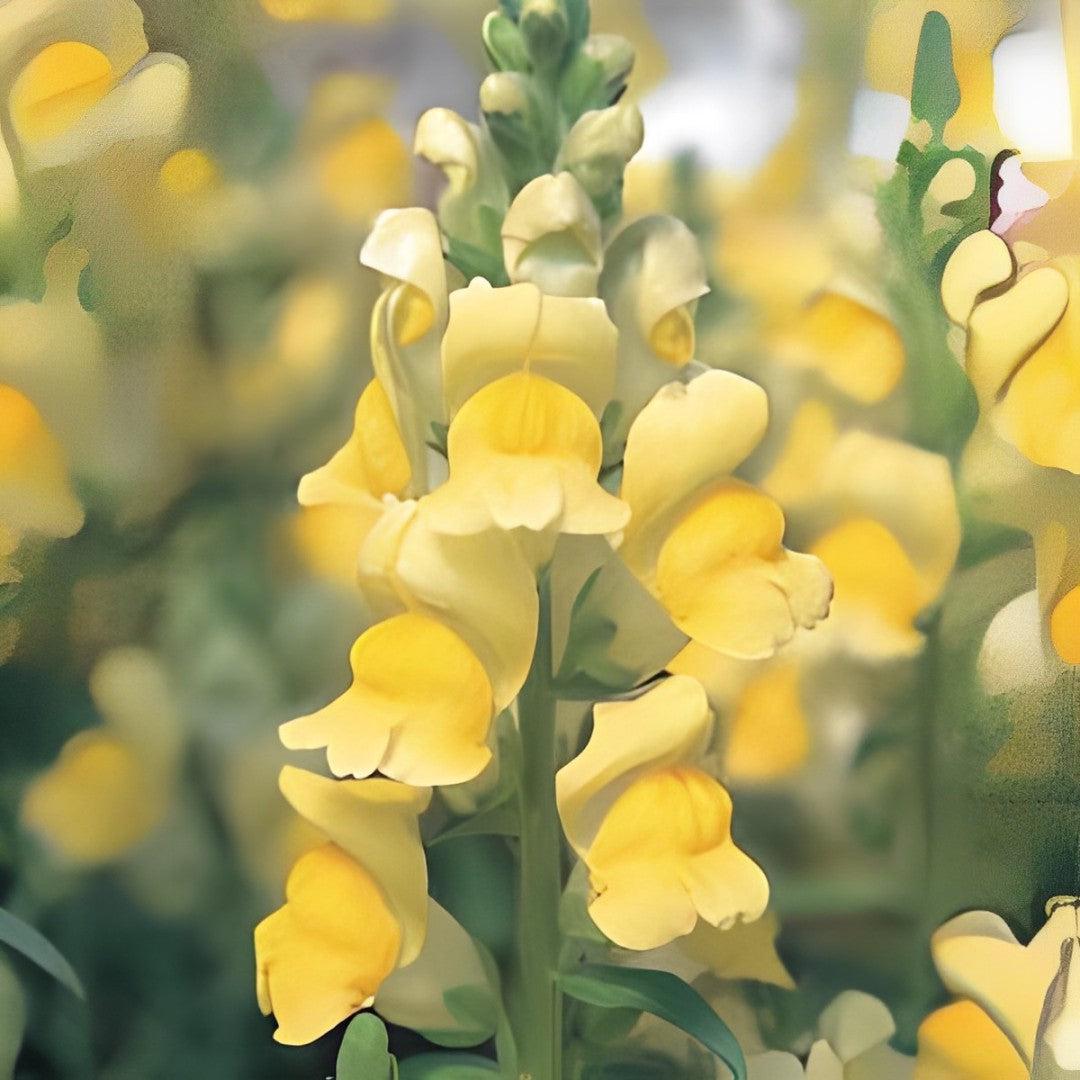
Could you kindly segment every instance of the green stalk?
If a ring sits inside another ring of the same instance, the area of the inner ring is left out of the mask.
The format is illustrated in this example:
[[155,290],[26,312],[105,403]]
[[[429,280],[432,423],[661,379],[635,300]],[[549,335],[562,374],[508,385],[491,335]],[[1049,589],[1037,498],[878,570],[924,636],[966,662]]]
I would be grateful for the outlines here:
[[556,980],[560,943],[558,914],[561,891],[561,835],[555,798],[556,746],[555,728],[556,702],[552,684],[552,655],[549,581],[545,572],[539,581],[539,613],[537,643],[531,670],[518,699],[520,852],[520,865],[516,962],[511,997],[518,1057],[518,1073],[521,1080],[559,1080],[562,1069],[562,1007]]

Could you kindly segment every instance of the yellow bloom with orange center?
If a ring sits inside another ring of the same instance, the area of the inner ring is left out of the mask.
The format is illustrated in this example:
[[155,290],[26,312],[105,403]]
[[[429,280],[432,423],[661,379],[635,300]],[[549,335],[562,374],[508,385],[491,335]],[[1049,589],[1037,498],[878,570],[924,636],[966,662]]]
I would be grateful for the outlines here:
[[556,775],[558,809],[569,841],[587,867],[593,892],[588,911],[599,929],[617,945],[638,950],[656,948],[692,932],[699,918],[717,927],[757,919],[766,911],[769,884],[760,868],[732,842],[730,830],[732,806],[729,794],[699,763],[712,735],[712,718],[703,688],[690,677],[673,676],[635,701],[599,704],[595,707],[593,733],[583,751]]

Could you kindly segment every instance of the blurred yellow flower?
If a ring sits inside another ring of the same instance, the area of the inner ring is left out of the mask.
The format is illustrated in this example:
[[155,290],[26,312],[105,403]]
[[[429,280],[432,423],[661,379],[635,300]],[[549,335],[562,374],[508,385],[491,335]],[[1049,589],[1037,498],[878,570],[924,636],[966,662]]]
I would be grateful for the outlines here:
[[666,607],[675,622],[688,636],[719,652],[748,659],[767,656],[793,637],[798,627],[811,627],[827,614],[832,590],[830,578],[817,558],[788,551],[782,544],[784,515],[772,499],[730,475],[759,442],[768,420],[765,393],[753,383],[727,372],[711,370],[686,385],[674,383],[662,388],[634,421],[627,440],[621,495],[632,511],[620,551],[629,566]]
[[365,24],[379,21],[392,13],[396,5],[396,0],[259,0],[264,11],[273,18],[287,22],[307,21],[350,22]]
[[913,1080],[1029,1080],[1030,1074],[1021,1057],[1005,1035],[985,1011],[971,1001],[959,1001],[932,1012],[921,1024],[918,1031],[918,1050]]
[[[733,843],[730,832],[732,805],[728,793],[699,763],[712,734],[712,718],[702,686],[687,676],[673,676],[635,701],[597,704],[592,735],[583,751],[556,775],[558,808],[568,840],[588,868],[594,895],[588,909],[597,926],[617,945],[638,950],[656,948],[692,932],[699,917],[717,927],[757,919],[766,911],[769,884],[760,868]],[[666,809],[661,817],[652,812],[659,805]]]

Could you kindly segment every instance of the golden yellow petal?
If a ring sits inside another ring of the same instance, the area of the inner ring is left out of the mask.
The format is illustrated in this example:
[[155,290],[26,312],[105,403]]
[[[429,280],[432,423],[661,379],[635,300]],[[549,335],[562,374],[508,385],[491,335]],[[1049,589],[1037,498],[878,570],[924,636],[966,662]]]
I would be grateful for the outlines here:
[[254,930],[259,1005],[265,1015],[273,1011],[278,1023],[274,1039],[289,1046],[313,1042],[359,1009],[370,1005],[381,983],[396,967],[401,945],[401,930],[373,877],[335,844],[324,844],[301,857],[288,876],[285,905],[263,920]]
[[71,487],[65,452],[45,424],[39,412],[29,399],[11,387],[0,385],[0,519],[10,531],[18,535],[33,531],[53,538],[73,535],[82,525],[83,513]]
[[395,0],[259,0],[268,15],[276,19],[287,22],[308,21],[330,21],[353,22],[363,24],[375,22],[385,18],[394,10]]
[[363,391],[356,407],[353,432],[349,440],[325,465],[302,478],[298,492],[299,501],[306,506],[332,504],[365,506],[387,494],[402,495],[411,480],[410,463],[387,395],[379,381],[374,378]]
[[159,183],[172,195],[186,197],[197,195],[213,187],[220,180],[220,173],[212,158],[204,151],[198,148],[187,148],[176,151],[168,157],[162,165],[158,175]]
[[810,732],[801,701],[798,664],[777,661],[748,683],[737,701],[732,719],[724,758],[726,775],[734,782],[760,783],[778,779],[797,771],[806,761],[810,751]]
[[280,734],[284,745],[291,749],[327,749],[327,762],[336,776],[366,777],[377,770],[391,778],[415,785],[454,784],[474,778],[492,757],[486,741],[493,713],[491,683],[475,654],[456,633],[432,618],[407,612],[374,625],[358,638],[349,656],[354,678],[351,687],[331,704],[317,712],[283,724]]
[[386,779],[336,780],[286,765],[279,774],[279,788],[294,809],[363,867],[379,887],[403,932],[399,963],[408,965],[419,953],[425,937],[428,901],[426,861],[420,839],[418,817],[428,807],[432,793],[430,788],[417,788]]
[[430,497],[427,503],[438,528],[455,533],[478,532],[493,525],[503,531],[521,527],[537,532],[555,528],[567,533],[614,534],[625,525],[630,512],[623,502],[603,490],[596,481],[603,451],[599,423],[584,401],[566,388],[546,378],[524,373],[505,376],[474,394],[455,416],[448,433],[450,481]]
[[896,388],[902,376],[905,363],[904,347],[897,330],[888,318],[852,297],[829,291],[812,300],[794,321],[774,342],[774,350],[781,360],[796,367],[815,371],[848,396],[862,404],[874,404],[883,400]]
[[76,862],[92,865],[113,862],[145,838],[163,818],[169,796],[160,776],[146,767],[129,743],[99,728],[75,734],[64,746],[54,766],[35,779],[25,793],[21,810],[22,822],[65,857]]
[[1015,271],[1013,257],[1007,244],[991,230],[982,230],[965,238],[957,247],[947,262],[942,278],[941,289],[943,304],[951,320],[965,326],[981,295],[987,291],[1008,281]]
[[1053,607],[1050,618],[1050,628],[1051,640],[1057,653],[1066,664],[1080,665],[1080,585],[1066,593]]
[[[762,916],[768,900],[768,884],[759,867],[736,847],[730,837],[731,801],[723,786],[698,768],[683,766],[653,771],[635,780],[618,797],[605,816],[585,857],[597,896],[588,909],[598,927],[615,943],[630,949],[653,949],[691,932],[699,915],[714,926],[729,926],[742,919],[749,921]],[[657,806],[665,807],[662,817],[654,813]]]
[[763,489],[787,509],[805,504],[820,496],[822,488],[822,472],[829,454],[837,439],[838,429],[832,410],[824,402],[811,398],[801,403],[788,426],[787,441],[762,484]]
[[15,129],[21,139],[31,141],[51,138],[65,131],[90,108],[106,95],[115,83],[117,76],[110,61],[99,49],[80,41],[61,41],[47,46],[25,66],[12,87],[10,102],[11,116]]
[[1028,1080],[1029,1074],[1017,1052],[1003,1033],[983,1010],[970,1001],[960,1001],[935,1011],[924,1020],[918,1031],[918,1051],[913,1080]]
[[598,703],[593,709],[593,729],[586,748],[556,774],[556,795],[560,817],[570,845],[582,856],[590,846],[603,819],[618,796],[633,780],[652,771],[683,762],[694,762],[706,751],[714,725],[704,689],[694,678],[676,674],[633,701]]
[[798,627],[811,627],[827,614],[832,590],[830,578],[817,558],[787,551],[782,545],[784,516],[774,501],[749,486],[733,480],[718,485],[672,529],[660,551],[656,569],[656,593],[678,626],[688,635],[717,651],[746,659],[765,658],[793,637]]

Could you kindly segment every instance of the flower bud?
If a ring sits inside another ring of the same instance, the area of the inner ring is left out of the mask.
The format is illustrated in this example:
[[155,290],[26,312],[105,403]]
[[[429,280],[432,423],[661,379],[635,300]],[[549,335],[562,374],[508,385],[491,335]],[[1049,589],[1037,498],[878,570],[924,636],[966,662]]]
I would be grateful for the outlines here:
[[568,38],[568,24],[561,0],[525,0],[522,6],[519,24],[531,60],[537,68],[550,69],[558,66],[565,50]]
[[624,170],[629,160],[640,148],[644,136],[642,116],[633,104],[619,104],[606,109],[587,112],[576,122],[567,135],[560,151],[557,168],[571,172],[597,205],[602,215],[606,217],[617,210]]

